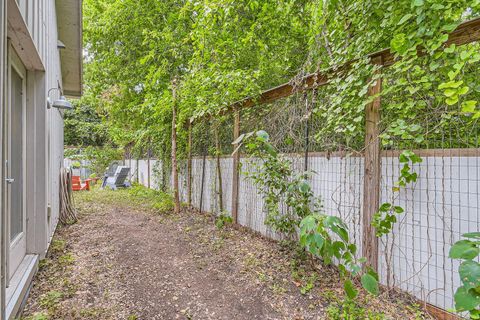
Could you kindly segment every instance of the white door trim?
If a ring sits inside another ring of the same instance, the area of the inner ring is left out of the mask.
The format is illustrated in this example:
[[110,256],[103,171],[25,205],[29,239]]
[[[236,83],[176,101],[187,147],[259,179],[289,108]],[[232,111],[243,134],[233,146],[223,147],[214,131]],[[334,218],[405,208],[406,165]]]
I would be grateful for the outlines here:
[[12,149],[12,125],[11,121],[12,107],[12,99],[11,95],[12,89],[12,69],[22,78],[22,135],[21,139],[22,143],[22,223],[22,232],[17,235],[14,239],[11,239],[11,226],[10,222],[11,218],[11,189],[8,183],[6,185],[7,197],[6,201],[7,223],[7,237],[9,245],[8,247],[9,253],[7,256],[7,270],[9,279],[13,276],[26,254],[26,177],[26,95],[26,81],[27,73],[25,68],[12,46],[9,47],[8,75],[7,79],[8,83],[8,98],[6,124],[7,124],[7,131],[6,148],[7,152],[6,157],[7,161],[6,166],[7,179],[11,177],[11,168],[10,164],[13,160],[11,159]]

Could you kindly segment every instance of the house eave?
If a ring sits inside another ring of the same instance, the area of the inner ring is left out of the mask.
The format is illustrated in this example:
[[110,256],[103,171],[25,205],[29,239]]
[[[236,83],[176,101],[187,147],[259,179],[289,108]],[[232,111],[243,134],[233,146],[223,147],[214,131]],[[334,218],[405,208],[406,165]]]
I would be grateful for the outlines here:
[[27,70],[33,70],[44,71],[45,69],[44,64],[34,41],[31,35],[28,27],[21,13],[17,3],[15,0],[8,0],[8,18],[7,16],[8,23],[8,31],[7,36],[16,52],[22,61]]
[[65,49],[60,49],[60,55],[62,74],[62,86],[64,95],[75,98],[82,96],[82,74],[83,68],[82,57],[83,53],[82,34],[82,0],[62,0],[56,2],[58,37],[58,39],[65,45]]

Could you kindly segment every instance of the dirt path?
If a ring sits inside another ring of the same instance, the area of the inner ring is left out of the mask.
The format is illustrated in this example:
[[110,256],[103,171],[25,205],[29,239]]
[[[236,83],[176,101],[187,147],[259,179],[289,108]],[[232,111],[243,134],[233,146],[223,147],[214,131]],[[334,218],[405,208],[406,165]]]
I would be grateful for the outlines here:
[[[323,268],[320,273],[313,271],[311,263],[302,260],[302,255],[289,248],[257,236],[252,233],[231,228],[217,229],[210,217],[191,212],[185,212],[180,215],[156,215],[143,208],[129,202],[120,194],[111,196],[105,204],[100,196],[94,195],[80,200],[81,218],[77,224],[59,230],[51,250],[50,258],[44,261],[25,310],[25,318],[30,319],[292,319],[314,319],[335,318],[335,312],[341,314],[343,295],[333,268]],[[357,307],[360,317],[372,313],[371,319],[406,319],[420,317],[420,311],[412,307],[407,307],[404,300],[392,303],[365,296],[361,307]],[[380,305],[385,317],[373,311]]]

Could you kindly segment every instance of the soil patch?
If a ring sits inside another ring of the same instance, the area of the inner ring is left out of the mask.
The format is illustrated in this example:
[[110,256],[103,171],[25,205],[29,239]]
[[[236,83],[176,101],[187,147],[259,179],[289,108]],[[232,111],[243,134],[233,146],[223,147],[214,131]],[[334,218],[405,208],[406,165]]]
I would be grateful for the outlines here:
[[[215,226],[213,217],[185,209],[180,215],[159,214],[145,206],[129,201],[128,191],[94,191],[77,196],[81,221],[71,226],[59,228],[47,258],[42,263],[24,312],[25,319],[260,319],[423,319],[424,313],[405,296],[391,293],[376,298],[363,293],[357,304],[345,303],[343,291],[335,268],[322,266],[291,245],[277,243],[245,230],[228,226],[220,229]],[[344,317],[345,313],[352,314],[351,318]]]

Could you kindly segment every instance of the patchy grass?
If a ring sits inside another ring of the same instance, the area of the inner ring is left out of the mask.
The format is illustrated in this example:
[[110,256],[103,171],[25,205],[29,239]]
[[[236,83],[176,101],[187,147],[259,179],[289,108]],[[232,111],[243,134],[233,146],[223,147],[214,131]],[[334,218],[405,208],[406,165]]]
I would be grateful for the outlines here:
[[[57,234],[50,244],[49,251],[46,258],[41,260],[39,264],[39,270],[34,283],[34,294],[32,294],[35,298],[36,311],[22,318],[24,320],[43,320],[54,319],[62,301],[71,296],[75,292],[76,288],[70,281],[69,277],[71,270],[71,266],[75,260],[70,252],[65,239]],[[36,292],[37,287],[41,287],[40,291]]]
[[[208,312],[215,314],[212,318],[231,318],[232,313],[248,318],[252,315],[263,315],[265,319],[320,319],[343,320],[423,319],[428,318],[409,296],[389,293],[374,297],[363,291],[356,302],[346,299],[338,272],[335,267],[325,266],[310,257],[293,242],[274,242],[245,229],[234,227],[226,215],[216,217],[187,210],[178,215],[172,214],[173,204],[171,195],[137,186],[133,188],[115,191],[95,189],[90,192],[74,193],[80,217],[78,224],[58,229],[46,259],[42,260],[26,310],[24,320],[76,319],[149,319],[160,314],[163,319],[201,319],[209,317]],[[210,302],[223,300],[228,301],[224,308]],[[243,301],[240,309],[235,309],[234,301]]]
[[169,194],[161,191],[146,188],[140,185],[135,185],[130,188],[115,190],[115,191],[108,189],[100,189],[99,186],[95,186],[91,192],[79,192],[75,193],[75,198],[76,204],[79,209],[80,213],[86,214],[97,213],[103,209],[106,210],[112,206],[128,207],[157,214],[167,214],[171,213],[174,207],[173,197]]

